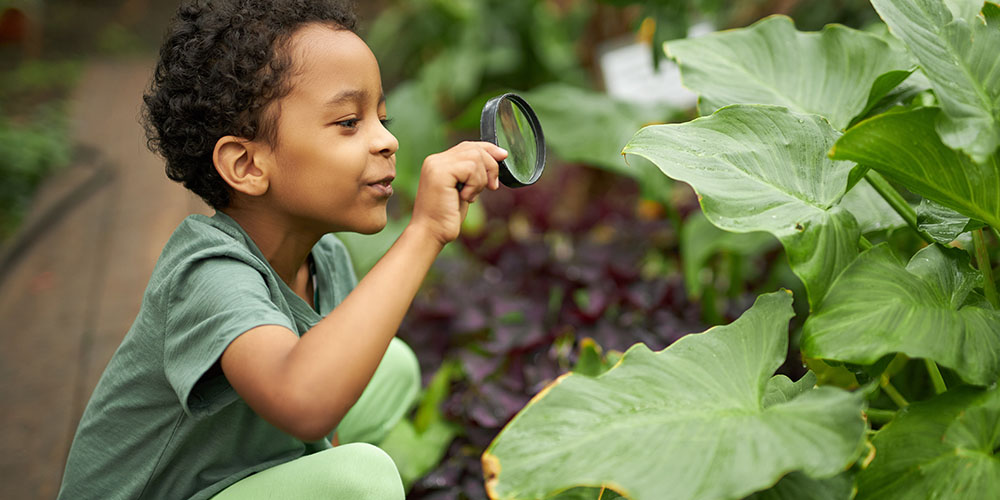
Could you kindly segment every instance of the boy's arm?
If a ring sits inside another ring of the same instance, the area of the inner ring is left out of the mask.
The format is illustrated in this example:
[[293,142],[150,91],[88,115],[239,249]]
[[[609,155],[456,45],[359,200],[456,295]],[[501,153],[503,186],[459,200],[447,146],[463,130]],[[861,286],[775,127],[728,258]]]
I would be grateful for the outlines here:
[[[377,367],[422,281],[444,244],[456,238],[469,203],[485,188],[497,189],[497,161],[507,155],[502,149],[487,143],[464,143],[445,152],[430,157],[425,161],[412,220],[398,240],[340,305],[302,337],[281,326],[267,325],[254,328],[239,336],[224,352],[221,359],[222,369],[233,388],[257,413],[277,427],[304,441],[315,441],[329,434],[360,396]],[[466,184],[461,193],[454,188],[457,182]]]

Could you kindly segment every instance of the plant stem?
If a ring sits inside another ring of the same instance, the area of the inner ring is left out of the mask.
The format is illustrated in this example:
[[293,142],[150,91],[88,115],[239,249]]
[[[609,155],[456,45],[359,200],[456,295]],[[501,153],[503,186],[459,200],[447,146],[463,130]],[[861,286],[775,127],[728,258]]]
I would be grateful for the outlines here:
[[931,379],[936,394],[941,394],[947,391],[947,388],[939,369],[935,361],[925,358],[924,361]]
[[881,423],[886,423],[892,420],[896,415],[898,411],[872,408],[868,408],[865,412],[870,422]]
[[976,254],[977,264],[984,280],[983,287],[987,299],[994,308],[1000,308],[1000,301],[993,276],[992,265],[990,261],[988,248],[987,248],[982,228],[972,232]]
[[927,232],[920,229],[918,225],[916,212],[896,190],[892,186],[888,181],[877,172],[873,170],[870,170],[864,175],[871,185],[883,198],[919,236],[929,244],[933,244],[935,241]]
[[873,248],[873,244],[866,237],[862,235],[859,239],[859,246],[860,246],[862,250],[867,250]]
[[908,402],[891,383],[888,377],[884,376],[881,378],[880,385],[894,403],[901,408],[908,406]]

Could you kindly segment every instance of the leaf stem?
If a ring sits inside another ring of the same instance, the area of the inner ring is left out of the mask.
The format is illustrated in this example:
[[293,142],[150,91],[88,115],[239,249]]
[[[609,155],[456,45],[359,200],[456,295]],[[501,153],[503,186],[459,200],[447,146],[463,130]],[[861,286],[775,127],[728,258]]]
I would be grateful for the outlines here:
[[993,276],[992,267],[989,256],[989,252],[987,248],[982,228],[972,231],[972,233],[978,267],[983,276],[984,281],[983,286],[985,294],[987,299],[994,308],[1000,308],[1000,301]]
[[891,383],[888,377],[883,375],[880,382],[881,387],[895,404],[901,408],[904,408],[909,405],[908,401],[905,398]]
[[884,424],[892,420],[896,415],[898,411],[872,408],[868,408],[865,413],[870,422],[880,423]]
[[866,237],[862,235],[859,239],[859,246],[860,246],[862,250],[868,250],[872,248],[873,248],[873,244]]
[[929,244],[933,244],[935,241],[927,232],[920,229],[918,224],[916,212],[908,203],[883,176],[874,170],[869,170],[865,175],[865,177],[871,185],[882,197],[921,238]]
[[941,394],[947,391],[947,388],[936,362],[930,359],[924,358],[924,362],[926,366],[936,393],[937,394]]

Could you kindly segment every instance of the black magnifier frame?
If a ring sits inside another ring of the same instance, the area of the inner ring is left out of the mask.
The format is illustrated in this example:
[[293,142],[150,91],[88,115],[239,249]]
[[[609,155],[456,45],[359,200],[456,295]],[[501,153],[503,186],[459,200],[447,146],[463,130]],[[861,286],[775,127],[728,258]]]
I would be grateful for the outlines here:
[[536,157],[533,174],[527,181],[520,181],[511,171],[506,159],[499,162],[499,181],[510,188],[518,188],[533,184],[541,177],[545,164],[545,143],[541,125],[534,111],[523,98],[515,93],[506,93],[490,99],[485,105],[482,111],[480,125],[481,139],[499,146],[496,128],[496,116],[501,102],[506,99],[513,103],[523,114],[527,119],[535,139]]

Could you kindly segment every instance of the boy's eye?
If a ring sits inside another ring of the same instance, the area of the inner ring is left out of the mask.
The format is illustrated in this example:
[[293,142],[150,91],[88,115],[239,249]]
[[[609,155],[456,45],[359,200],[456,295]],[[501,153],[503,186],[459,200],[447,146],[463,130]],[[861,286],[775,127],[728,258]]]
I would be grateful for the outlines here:
[[359,119],[355,118],[344,120],[336,122],[334,124],[345,128],[352,129],[356,128],[359,121]]

